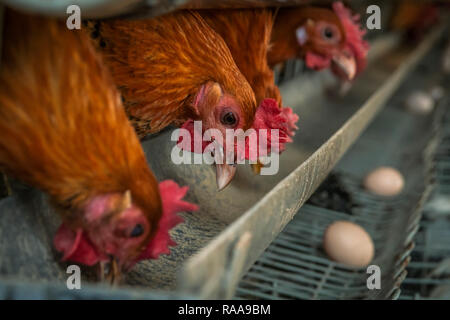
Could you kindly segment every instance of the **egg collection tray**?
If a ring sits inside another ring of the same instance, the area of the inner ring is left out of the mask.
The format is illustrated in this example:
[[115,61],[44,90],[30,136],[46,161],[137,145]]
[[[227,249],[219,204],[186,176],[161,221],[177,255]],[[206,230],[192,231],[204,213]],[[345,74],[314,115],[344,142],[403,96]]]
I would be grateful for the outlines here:
[[418,233],[415,240],[416,244],[414,250],[411,255],[412,259],[407,269],[408,274],[401,287],[401,294],[399,299],[404,300],[441,299],[450,300],[450,294],[450,183],[450,102],[447,101],[446,115],[443,122],[440,137],[440,142],[434,157],[435,164],[433,168],[434,174],[435,186],[429,200],[424,206],[423,216]]
[[[427,85],[428,75],[438,72],[436,63],[430,66],[436,60],[431,53],[402,86],[380,114],[338,164],[335,169],[343,189],[349,194],[344,201],[351,199],[351,206],[339,205],[348,209],[343,211],[331,210],[309,204],[305,204],[294,218],[255,263],[239,284],[235,298],[244,299],[388,299],[398,298],[400,291],[400,285],[406,274],[405,269],[410,259],[409,255],[414,245],[414,236],[417,231],[423,205],[433,185],[434,173],[434,150],[440,135],[442,115],[450,100],[441,101],[434,115],[425,116],[412,114],[404,108],[404,98],[408,93]],[[367,286],[368,273],[366,268],[353,268],[331,261],[323,250],[323,238],[325,229],[336,220],[354,221],[368,231],[374,241],[376,254],[371,264],[379,266],[381,271],[381,290],[369,290]],[[399,170],[405,178],[405,189],[399,196],[389,197],[376,196],[366,191],[362,184],[365,175],[377,166],[390,166]],[[450,234],[447,229],[447,239]]]
[[[34,189],[17,187],[12,195],[0,201],[0,298],[131,298],[233,298],[241,277],[298,212],[293,224],[301,217],[311,215],[312,206],[300,208],[379,112],[400,85],[438,40],[443,31],[441,26],[434,30],[417,46],[398,45],[396,35],[387,35],[374,40],[368,68],[345,97],[324,95],[325,89],[335,84],[335,79],[327,72],[305,74],[297,62],[292,65],[296,68],[279,77],[282,81],[280,87],[284,102],[300,115],[300,129],[293,142],[281,156],[278,174],[271,176],[254,176],[249,166],[240,166],[232,184],[220,193],[216,191],[214,167],[206,165],[176,165],[168,161],[174,144],[170,129],[149,138],[142,144],[149,163],[159,180],[172,179],[183,185],[191,186],[186,200],[200,204],[199,212],[182,214],[186,222],[173,230],[172,236],[178,244],[169,255],[156,260],[141,262],[124,278],[124,284],[116,288],[93,282],[90,269],[82,270],[82,290],[68,290],[66,286],[67,275],[66,270],[67,264],[58,262],[57,255],[52,248],[52,238],[60,222],[48,203],[45,195]],[[406,222],[407,214],[395,218],[385,212],[385,224],[380,224],[374,213],[378,210],[387,210],[387,206],[361,192],[355,178],[344,181],[357,200],[369,206],[353,217],[354,221],[366,220],[367,215],[372,218],[370,233],[381,225],[392,230],[398,224]],[[373,236],[376,243],[396,243],[394,247],[376,256],[378,263],[390,266],[386,273],[396,283],[400,275],[388,272],[397,270],[394,260],[402,265],[410,252],[406,245],[415,231],[407,229],[407,238],[402,246],[397,236],[384,230],[386,238]],[[411,179],[418,179],[418,184],[404,192],[411,197],[409,205],[420,202],[424,194],[419,171]],[[412,120],[397,110],[396,121],[404,131]],[[346,172],[345,163],[361,168],[357,159],[346,156],[339,166],[339,171]],[[395,132],[387,145],[392,149],[397,148],[398,136],[405,132]],[[393,200],[390,205],[392,210],[407,211],[400,202]],[[359,271],[349,272],[336,264],[335,270],[340,270],[341,274],[362,275]],[[321,226],[317,226],[314,238],[318,241]],[[411,145],[408,149],[411,155],[418,151]],[[322,210],[317,210],[317,218],[324,215]],[[383,162],[381,157],[368,159]],[[383,292],[386,297],[396,292]],[[299,240],[305,236],[298,232]],[[318,259],[323,259],[318,252]]]

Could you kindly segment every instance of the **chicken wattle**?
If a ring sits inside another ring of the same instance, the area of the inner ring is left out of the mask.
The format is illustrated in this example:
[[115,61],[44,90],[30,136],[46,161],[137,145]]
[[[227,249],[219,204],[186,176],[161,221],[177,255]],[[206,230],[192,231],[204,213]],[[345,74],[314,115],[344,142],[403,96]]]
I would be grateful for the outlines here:
[[[176,214],[180,212],[191,211],[197,211],[199,206],[182,200],[188,190],[187,186],[181,187],[175,182],[171,180],[160,181],[159,187],[162,203],[162,208],[163,212],[158,225],[156,233],[136,260],[131,262],[126,265],[126,269],[130,268],[136,263],[142,260],[151,259],[157,259],[160,254],[170,254],[170,246],[174,246],[177,244],[170,237],[169,231],[184,220]],[[94,265],[102,261],[109,261],[109,257],[97,251],[87,235],[80,229],[72,230],[63,223],[58,230],[54,238],[54,245],[56,249],[63,254],[62,261],[69,261],[89,266]]]
[[[286,143],[292,142],[292,138],[298,128],[296,124],[299,118],[289,107],[279,108],[278,103],[273,98],[265,98],[257,109],[253,123],[247,135],[243,130],[241,133],[245,143],[241,144],[235,141],[232,160],[236,163],[245,159],[254,162],[258,160],[258,158],[266,156],[271,152],[282,153],[285,149]],[[194,122],[191,120],[185,123],[182,128],[188,130],[190,134],[188,141],[184,140],[185,135],[180,135],[178,145],[181,149],[192,152],[201,153],[209,151],[207,148],[213,141],[205,141],[202,132],[195,132]],[[201,146],[201,149],[195,146],[196,143],[195,138],[202,139],[201,142],[197,141],[198,146]],[[223,148],[225,155],[230,152]],[[224,147],[218,144],[218,148]],[[222,140],[226,140],[225,136]]]

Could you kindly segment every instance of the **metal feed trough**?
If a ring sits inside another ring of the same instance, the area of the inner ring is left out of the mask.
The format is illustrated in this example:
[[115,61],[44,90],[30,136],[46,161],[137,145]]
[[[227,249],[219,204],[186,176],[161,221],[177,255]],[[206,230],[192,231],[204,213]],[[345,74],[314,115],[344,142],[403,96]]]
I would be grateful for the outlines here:
[[[285,104],[293,108],[300,116],[300,129],[293,142],[280,158],[280,172],[273,176],[254,176],[249,166],[240,166],[232,184],[220,193],[216,191],[214,167],[206,165],[175,165],[168,161],[174,142],[170,142],[171,130],[167,130],[142,142],[150,165],[159,179],[173,179],[182,185],[190,185],[187,200],[199,204],[200,208],[198,212],[183,215],[186,222],[173,230],[172,235],[178,245],[172,249],[171,255],[140,263],[126,276],[124,286],[112,288],[91,281],[89,270],[84,271],[83,291],[66,290],[66,264],[59,263],[52,245],[53,235],[60,222],[47,202],[46,196],[37,190],[26,188],[15,190],[13,196],[0,200],[0,297],[8,298],[232,298],[242,276],[291,220],[299,209],[378,113],[400,85],[433,46],[442,34],[443,28],[438,26],[418,46],[412,47],[397,44],[395,35],[380,38],[374,42],[369,66],[346,97],[330,97],[324,94],[325,88],[335,84],[335,79],[327,72],[286,76],[280,87]],[[394,254],[403,247],[396,241],[396,246],[382,255],[385,262],[395,259]],[[404,207],[395,201],[391,204],[395,210]],[[374,240],[386,243],[394,240],[389,238]],[[401,263],[407,256],[409,251],[402,251]],[[373,198],[372,209],[381,206]],[[402,280],[393,274],[392,282]],[[417,197],[421,196],[423,190],[418,190]],[[393,231],[396,225],[388,225]],[[408,236],[404,244],[411,242]],[[385,292],[386,297],[394,292]],[[411,236],[414,230],[407,230]],[[306,214],[301,210],[299,216]]]

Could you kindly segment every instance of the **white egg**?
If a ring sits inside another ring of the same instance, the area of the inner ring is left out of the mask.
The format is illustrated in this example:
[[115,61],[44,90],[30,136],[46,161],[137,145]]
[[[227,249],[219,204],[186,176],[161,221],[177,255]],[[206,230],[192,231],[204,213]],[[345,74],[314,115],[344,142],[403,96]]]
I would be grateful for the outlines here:
[[367,175],[364,180],[364,187],[369,191],[375,194],[383,196],[394,196],[399,194],[403,190],[404,184],[404,179],[401,173],[397,170],[393,168],[387,167],[381,167],[374,170]]
[[374,244],[369,234],[360,226],[354,223],[346,221],[336,221],[327,228],[324,235],[323,244],[324,249],[328,256],[333,260],[352,267],[365,267],[372,261],[374,254]]
[[430,92],[431,95],[434,100],[437,101],[443,98],[445,94],[445,91],[441,86],[437,85],[431,89]]
[[420,91],[416,91],[411,94],[410,94],[406,100],[406,108],[410,111],[414,113],[421,114],[427,114],[431,112],[433,110],[434,106],[434,101],[431,95],[427,94],[426,92]]

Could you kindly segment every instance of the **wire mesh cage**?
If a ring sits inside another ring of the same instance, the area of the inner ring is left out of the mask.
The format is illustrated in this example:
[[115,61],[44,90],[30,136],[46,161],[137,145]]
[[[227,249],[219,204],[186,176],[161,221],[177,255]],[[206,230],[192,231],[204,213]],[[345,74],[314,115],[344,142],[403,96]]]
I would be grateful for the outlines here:
[[434,156],[435,163],[434,170],[435,187],[432,195],[424,208],[424,218],[421,222],[419,230],[415,240],[416,244],[415,248],[411,255],[411,262],[408,266],[408,275],[402,285],[402,292],[399,298],[403,300],[418,299],[450,299],[450,222],[449,218],[450,214],[450,139],[450,114],[448,106],[443,121],[439,145]]
[[[388,106],[338,165],[336,170],[343,172],[337,176],[348,195],[342,201],[352,204],[341,211],[327,209],[325,201],[321,206],[306,204],[251,268],[240,283],[235,297],[242,299],[375,299],[398,298],[400,293],[400,285],[407,275],[405,269],[410,260],[410,254],[414,247],[414,237],[418,229],[424,203],[435,183],[435,169],[441,177],[437,180],[448,180],[442,172],[448,173],[443,162],[434,167],[435,146],[439,143],[442,132],[448,130],[441,122],[443,114],[448,107],[448,100],[442,101],[429,125],[423,125],[423,119],[403,114],[402,105],[405,95],[416,87],[427,83],[418,79],[424,69],[431,73],[430,58],[415,73],[389,102]],[[382,273],[381,290],[369,290],[366,283],[368,276],[365,268],[356,269],[331,261],[322,249],[324,232],[331,223],[339,220],[352,221],[364,227],[371,236],[375,244],[376,256],[371,263],[380,267]],[[407,181],[406,188],[401,195],[391,199],[373,195],[366,191],[362,185],[363,174],[376,163],[389,164],[401,170]],[[450,236],[447,224],[439,224],[439,229],[432,234],[443,239],[436,248],[427,246],[430,235],[421,230],[413,260],[418,256],[432,258],[436,249],[443,257],[449,257],[448,242]],[[432,263],[427,260],[412,261],[410,268],[415,269],[437,267],[439,261]],[[443,158],[442,154],[449,151],[445,137],[442,144],[436,154],[436,158]],[[404,288],[409,288],[408,284],[426,284],[426,279],[407,278]],[[448,281],[430,280],[428,284],[435,283],[446,285]],[[385,131],[387,127],[395,129],[395,135],[390,131]],[[335,182],[325,180],[325,186]],[[314,204],[327,200],[319,198]],[[342,193],[338,194],[333,190],[334,194],[342,198]],[[388,143],[388,137],[395,140]]]

